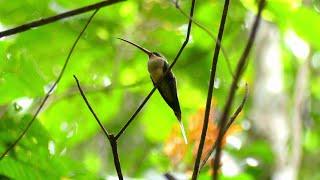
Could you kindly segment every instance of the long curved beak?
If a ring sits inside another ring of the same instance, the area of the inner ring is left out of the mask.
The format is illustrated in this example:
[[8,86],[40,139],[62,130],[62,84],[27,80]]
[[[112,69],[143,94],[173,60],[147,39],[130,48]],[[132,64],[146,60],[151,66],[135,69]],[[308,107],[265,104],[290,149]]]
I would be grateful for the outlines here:
[[121,38],[116,38],[119,39],[132,45],[136,47],[147,54],[149,57],[152,55],[152,54],[153,53],[148,50],[132,42]]

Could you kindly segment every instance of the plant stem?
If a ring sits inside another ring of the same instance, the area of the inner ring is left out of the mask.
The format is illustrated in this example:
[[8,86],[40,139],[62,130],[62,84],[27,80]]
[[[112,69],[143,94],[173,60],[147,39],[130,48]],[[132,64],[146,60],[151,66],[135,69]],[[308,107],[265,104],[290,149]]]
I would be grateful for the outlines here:
[[[247,61],[246,61],[254,42],[259,25],[262,10],[265,4],[265,0],[260,0],[259,5],[258,13],[255,19],[252,30],[249,37],[247,44],[241,57],[237,65],[235,77],[233,80],[230,90],[228,94],[227,102],[223,109],[222,117],[221,117],[219,129],[224,129],[227,122],[227,118],[232,105],[235,94],[237,87],[238,81],[239,81],[242,74]],[[223,131],[219,131],[217,139],[217,147],[214,160],[213,171],[213,179],[216,180],[218,179],[218,170],[220,166],[220,159],[222,148]]]
[[48,24],[66,18],[85,13],[86,12],[91,11],[96,9],[100,9],[102,7],[117,3],[122,1],[124,0],[105,0],[100,2],[86,6],[76,9],[69,11],[53,16],[45,18],[41,18],[40,20],[36,20],[25,24],[20,25],[14,28],[10,29],[0,32],[0,38],[4,37],[30,30],[30,29]]
[[217,42],[222,42],[222,40],[224,29],[225,24],[228,11],[229,4],[229,0],[225,0],[225,2],[223,12],[221,18],[218,36],[215,47],[211,70],[209,87],[208,90],[206,105],[204,121],[202,129],[200,142],[198,148],[198,150],[194,166],[192,177],[193,180],[196,180],[198,175],[200,162],[205,141],[208,125],[209,121],[209,117],[211,105],[215,76],[220,48],[220,43]]

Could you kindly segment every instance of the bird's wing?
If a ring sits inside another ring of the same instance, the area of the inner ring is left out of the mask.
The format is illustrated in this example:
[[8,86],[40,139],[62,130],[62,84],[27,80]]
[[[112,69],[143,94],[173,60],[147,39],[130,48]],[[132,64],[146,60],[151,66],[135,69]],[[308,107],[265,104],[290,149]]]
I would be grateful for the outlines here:
[[[166,102],[173,110],[179,122],[180,127],[181,129],[182,135],[186,144],[188,144],[187,138],[183,124],[181,120],[181,111],[179,102],[177,94],[176,80],[172,72],[173,71],[169,71],[164,78],[160,83],[158,86],[158,90],[161,95]],[[165,61],[164,60],[163,73],[165,73],[169,68],[169,64]],[[155,85],[154,81],[152,79],[153,84]]]
[[[179,120],[181,119],[181,113],[180,106],[177,94],[176,79],[173,74],[172,71],[169,71],[164,78],[164,81],[161,82],[158,89],[160,93],[169,106],[172,108],[176,115]],[[169,68],[169,64],[165,61],[164,60],[163,73],[165,73]]]

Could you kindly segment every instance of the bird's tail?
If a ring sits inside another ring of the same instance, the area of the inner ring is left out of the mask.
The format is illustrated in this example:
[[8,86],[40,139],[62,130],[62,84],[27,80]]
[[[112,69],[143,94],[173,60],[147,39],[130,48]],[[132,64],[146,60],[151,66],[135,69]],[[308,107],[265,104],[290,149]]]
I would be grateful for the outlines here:
[[188,143],[185,130],[183,125],[182,121],[179,121],[179,123],[182,134],[185,144],[189,144]]
[[179,124],[181,131],[185,144],[188,144],[186,133],[182,122],[181,119],[181,113],[179,112],[175,112],[175,114],[179,122]]

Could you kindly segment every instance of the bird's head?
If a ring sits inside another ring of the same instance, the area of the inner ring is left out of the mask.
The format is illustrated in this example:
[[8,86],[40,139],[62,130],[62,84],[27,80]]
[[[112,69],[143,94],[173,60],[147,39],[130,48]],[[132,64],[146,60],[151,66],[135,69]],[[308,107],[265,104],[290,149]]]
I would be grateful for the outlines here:
[[152,53],[149,57],[150,60],[153,59],[157,60],[156,59],[162,60],[160,59],[164,59],[164,58],[160,53],[156,52],[152,52]]

